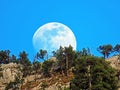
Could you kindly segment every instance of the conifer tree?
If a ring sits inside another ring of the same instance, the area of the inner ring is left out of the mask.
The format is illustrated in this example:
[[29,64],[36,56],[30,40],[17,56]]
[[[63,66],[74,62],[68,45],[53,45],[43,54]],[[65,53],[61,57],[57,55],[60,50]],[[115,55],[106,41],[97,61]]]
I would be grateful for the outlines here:
[[73,80],[72,80],[70,85],[71,89],[72,90],[117,90],[117,85],[118,81],[116,75],[116,70],[111,67],[108,62],[107,63],[104,59],[96,57],[90,56],[84,56],[76,60],[75,67],[73,71],[73,72],[75,76]]

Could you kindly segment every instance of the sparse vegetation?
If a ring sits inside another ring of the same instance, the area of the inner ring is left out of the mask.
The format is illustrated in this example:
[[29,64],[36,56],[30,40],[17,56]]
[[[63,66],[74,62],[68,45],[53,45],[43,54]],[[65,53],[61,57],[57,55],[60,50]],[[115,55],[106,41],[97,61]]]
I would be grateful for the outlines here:
[[42,90],[45,90],[46,87],[48,87],[48,83],[46,82],[42,82],[42,86],[41,84]]
[[[57,59],[53,60],[48,59],[48,54],[46,50],[42,50],[42,48],[35,56],[34,61],[35,62],[31,63],[28,57],[28,54],[24,51],[20,52],[18,57],[17,59],[15,55],[11,55],[10,57],[10,51],[8,50],[1,50],[0,53],[0,64],[6,64],[12,62],[21,65],[21,70],[23,74],[23,76],[24,80],[27,76],[34,75],[34,81],[26,82],[26,84],[22,85],[21,80],[18,79],[20,78],[16,78],[15,81],[8,83],[6,87],[6,90],[12,88],[12,90],[16,90],[18,87],[17,85],[21,83],[23,89],[24,88],[25,90],[25,87],[30,89],[40,84],[39,79],[42,78],[48,79],[47,82],[41,81],[42,82],[41,86],[43,90],[46,90],[44,89],[50,86],[48,85],[56,84],[56,82],[60,82],[61,84],[62,85],[66,83],[71,81],[70,86],[63,89],[66,90],[102,90],[116,90],[118,81],[116,76],[118,71],[117,71],[111,67],[109,63],[104,59],[100,57],[96,57],[90,53],[90,49],[83,48],[81,51],[77,51],[73,50],[72,46],[67,47],[63,47],[59,46],[61,47],[56,51],[53,52],[53,56]],[[105,44],[107,45],[101,45],[96,49],[104,56],[102,57],[107,58],[111,55],[110,54],[117,52],[116,53],[120,55],[120,45],[118,44],[117,44],[114,46],[113,46],[109,44]],[[41,76],[38,80],[37,75],[41,75]],[[2,73],[0,73],[0,77],[2,77]],[[44,62],[40,62],[41,59]]]
[[9,90],[10,89],[15,90],[19,90],[20,88],[18,84],[22,84],[24,80],[24,79],[19,80],[19,79],[20,78],[16,77],[15,81],[8,83],[6,87],[5,86],[5,90]]
[[65,87],[64,90],[70,90],[70,88],[69,87]]
[[55,61],[46,60],[48,61],[44,61],[42,65],[42,72],[44,77],[50,77],[51,76],[50,72],[53,64],[54,62]]

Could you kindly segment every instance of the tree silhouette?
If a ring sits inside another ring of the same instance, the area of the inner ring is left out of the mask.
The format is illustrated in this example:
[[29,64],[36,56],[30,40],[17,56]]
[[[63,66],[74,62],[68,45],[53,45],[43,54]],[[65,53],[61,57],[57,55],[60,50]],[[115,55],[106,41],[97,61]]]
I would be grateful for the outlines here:
[[91,56],[91,53],[89,48],[85,49],[87,48],[83,48],[81,51],[77,51],[76,54],[76,58],[79,58],[83,56]]
[[17,63],[18,65],[19,62],[16,57],[17,56],[13,55],[10,57],[10,62]]
[[10,55],[10,50],[1,50],[0,53],[0,63],[4,63],[5,64],[10,62],[10,58],[9,53]]
[[[45,50],[40,49],[39,53],[38,51],[36,56],[38,60],[39,59],[45,60],[45,55],[47,57],[47,51]],[[47,59],[48,59],[49,58],[47,58]]]
[[103,53],[104,58],[108,57],[107,58],[109,57],[107,56],[109,56],[113,49],[112,45],[108,44],[109,45],[103,45],[98,47],[97,49],[102,55]]
[[114,51],[116,51],[119,55],[120,53],[120,45],[118,44],[116,44],[115,48],[114,46]]

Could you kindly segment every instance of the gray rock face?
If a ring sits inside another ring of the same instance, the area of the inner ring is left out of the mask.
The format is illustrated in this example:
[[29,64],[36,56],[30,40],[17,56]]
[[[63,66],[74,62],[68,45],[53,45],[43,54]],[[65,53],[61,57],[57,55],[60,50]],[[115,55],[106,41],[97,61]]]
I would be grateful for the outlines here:
[[5,86],[10,82],[13,82],[17,76],[20,80],[22,77],[23,76],[21,70],[20,72],[20,68],[21,66],[17,64],[13,63],[8,63],[10,64],[1,64],[0,69],[0,90],[4,90]]

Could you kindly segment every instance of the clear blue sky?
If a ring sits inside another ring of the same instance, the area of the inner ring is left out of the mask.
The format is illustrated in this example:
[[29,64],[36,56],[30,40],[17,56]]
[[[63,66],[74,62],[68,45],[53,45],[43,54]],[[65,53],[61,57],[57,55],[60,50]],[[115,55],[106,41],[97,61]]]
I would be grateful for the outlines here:
[[83,48],[84,47],[88,47],[90,48],[92,53],[98,55],[96,49],[99,45],[106,44],[110,44],[114,45],[118,43],[120,44],[120,0],[0,0],[0,50],[4,50],[8,49],[12,52],[10,53],[13,54],[18,55],[20,51],[26,50],[25,51],[30,54],[29,55],[30,59],[34,59],[33,58],[35,54],[35,51],[32,44],[32,38],[35,31],[42,25],[49,22],[59,22],[64,24],[71,28],[76,37],[77,43],[77,50],[79,50]]

